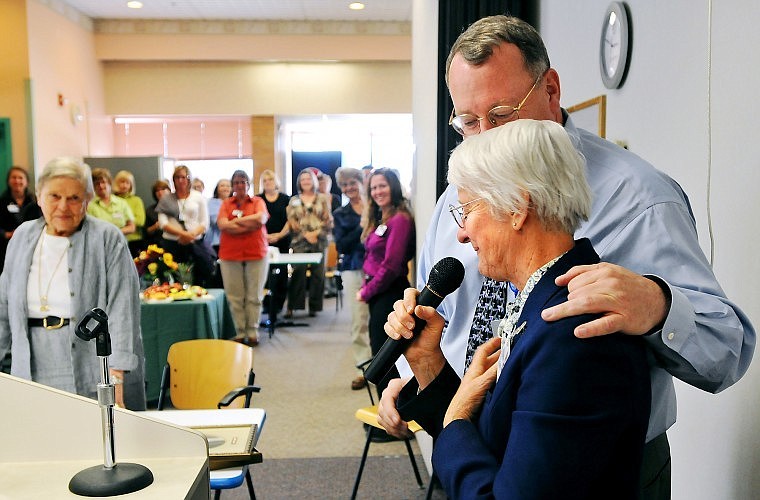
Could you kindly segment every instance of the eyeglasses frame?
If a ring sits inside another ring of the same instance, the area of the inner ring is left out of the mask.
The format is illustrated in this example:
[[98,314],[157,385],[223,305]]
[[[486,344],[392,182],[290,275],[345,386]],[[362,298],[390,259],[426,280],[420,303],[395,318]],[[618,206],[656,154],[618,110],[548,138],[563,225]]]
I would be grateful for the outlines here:
[[[478,125],[478,132],[475,134],[465,134],[463,129],[459,130],[453,123],[456,118],[463,116],[471,115],[475,117],[479,125],[483,119],[488,119],[490,124],[496,127],[519,119],[519,112],[534,90],[543,76],[543,74],[537,78],[528,93],[516,107],[504,105],[499,105],[495,106],[488,111],[485,117],[480,117],[470,113],[465,113],[461,115],[455,115],[455,110],[453,107],[448,124],[458,133],[464,137],[470,135],[476,135],[480,133],[481,128]],[[513,110],[509,119],[500,124],[495,121],[491,116],[492,112],[499,108],[510,108]],[[511,118],[514,114],[515,118]]]
[[462,229],[464,229],[464,223],[467,218],[469,214],[465,215],[464,211],[464,207],[473,203],[484,199],[481,197],[469,201],[465,203],[456,206],[449,204],[448,209],[454,219],[456,224]]

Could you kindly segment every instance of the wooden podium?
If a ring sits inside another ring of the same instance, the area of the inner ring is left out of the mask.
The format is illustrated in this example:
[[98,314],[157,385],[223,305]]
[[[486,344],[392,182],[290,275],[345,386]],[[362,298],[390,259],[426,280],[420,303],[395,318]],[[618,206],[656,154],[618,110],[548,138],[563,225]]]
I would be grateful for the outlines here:
[[[96,401],[0,373],[0,401],[3,407],[0,436],[0,497],[17,499],[60,498],[84,498],[69,492],[68,485],[72,477],[82,470],[103,463],[103,441],[100,408]],[[114,420],[116,464],[127,462],[140,464],[150,469],[154,477],[153,484],[139,491],[124,495],[119,498],[163,499],[172,498],[203,499],[209,498],[209,467],[207,441],[201,433],[154,420],[138,413],[116,408]]]

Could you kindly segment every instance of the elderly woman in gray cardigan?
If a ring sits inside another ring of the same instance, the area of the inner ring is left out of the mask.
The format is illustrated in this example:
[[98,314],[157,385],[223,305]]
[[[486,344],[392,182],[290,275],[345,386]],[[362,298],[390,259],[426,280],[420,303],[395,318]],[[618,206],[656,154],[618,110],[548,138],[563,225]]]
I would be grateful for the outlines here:
[[0,279],[0,358],[10,349],[12,356],[11,374],[94,399],[100,376],[95,341],[84,342],[75,335],[76,324],[91,308],[98,307],[107,312],[113,351],[109,359],[112,379],[116,385],[116,403],[131,409],[145,410],[144,359],[140,327],[139,284],[135,266],[130,256],[126,240],[115,226],[86,215],[87,204],[94,192],[88,165],[72,158],[56,158],[46,165],[37,184],[37,196],[44,218],[21,224],[8,245],[5,270]]

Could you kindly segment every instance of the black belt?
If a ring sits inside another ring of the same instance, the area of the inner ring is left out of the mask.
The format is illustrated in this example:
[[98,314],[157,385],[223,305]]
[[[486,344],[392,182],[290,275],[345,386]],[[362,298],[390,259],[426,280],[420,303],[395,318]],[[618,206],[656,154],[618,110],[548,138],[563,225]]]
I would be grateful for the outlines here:
[[52,316],[50,316],[43,318],[28,318],[28,327],[42,327],[48,330],[58,329],[69,324],[70,320],[69,319]]

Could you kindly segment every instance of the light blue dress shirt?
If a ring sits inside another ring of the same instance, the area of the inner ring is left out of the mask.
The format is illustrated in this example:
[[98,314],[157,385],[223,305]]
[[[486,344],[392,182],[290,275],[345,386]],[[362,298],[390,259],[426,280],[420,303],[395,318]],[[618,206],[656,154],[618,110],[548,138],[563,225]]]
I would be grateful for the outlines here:
[[[587,131],[577,128],[566,114],[565,128],[576,148],[586,159],[587,177],[593,193],[592,217],[575,233],[575,238],[589,238],[602,260],[623,266],[637,273],[659,277],[671,291],[672,303],[662,330],[646,337],[648,343],[652,392],[651,414],[647,436],[648,441],[668,429],[676,421],[676,399],[672,376],[708,392],[716,393],[728,387],[741,378],[749,366],[755,346],[755,331],[745,314],[725,297],[699,244],[695,221],[686,195],[675,181],[636,155]],[[470,244],[455,244],[458,227],[447,210],[449,205],[458,205],[457,191],[450,185],[437,203],[418,262],[418,287],[423,286],[433,265],[443,257],[452,256],[462,261],[466,270],[464,282],[457,291],[447,296],[438,309],[446,321],[441,347],[449,363],[462,376],[468,336],[483,278],[477,271],[477,257]],[[398,364],[402,378],[412,375],[403,357]]]

